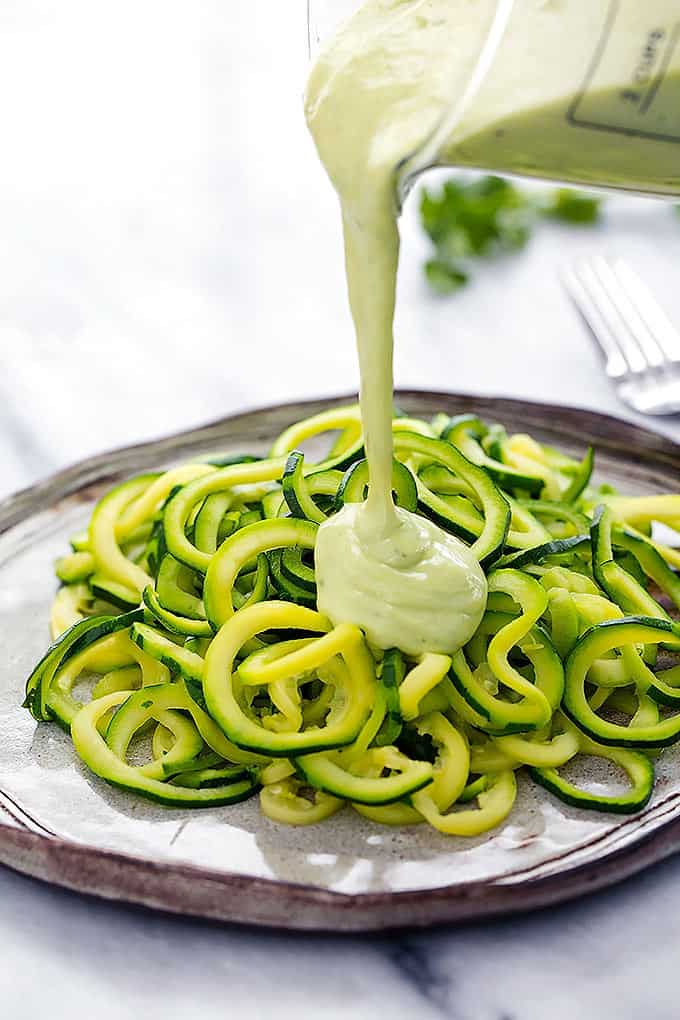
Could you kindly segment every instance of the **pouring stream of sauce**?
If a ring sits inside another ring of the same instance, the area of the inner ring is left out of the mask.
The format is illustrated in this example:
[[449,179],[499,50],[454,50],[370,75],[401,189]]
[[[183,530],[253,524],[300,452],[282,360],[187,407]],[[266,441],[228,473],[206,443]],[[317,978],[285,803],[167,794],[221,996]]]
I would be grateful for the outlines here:
[[450,4],[424,1],[419,3],[368,3],[345,27],[314,67],[307,88],[306,109],[308,123],[325,167],[341,198],[348,291],[356,335],[361,379],[360,401],[369,471],[369,489],[366,503],[348,505],[320,526],[315,552],[319,608],[335,623],[352,622],[363,628],[370,642],[381,648],[396,646],[413,656],[426,651],[452,652],[466,642],[477,629],[486,605],[487,583],[478,562],[463,543],[423,517],[395,507],[392,498],[392,379],[393,323],[399,248],[394,170],[404,154],[416,150],[447,105],[449,81],[440,70],[451,19]]

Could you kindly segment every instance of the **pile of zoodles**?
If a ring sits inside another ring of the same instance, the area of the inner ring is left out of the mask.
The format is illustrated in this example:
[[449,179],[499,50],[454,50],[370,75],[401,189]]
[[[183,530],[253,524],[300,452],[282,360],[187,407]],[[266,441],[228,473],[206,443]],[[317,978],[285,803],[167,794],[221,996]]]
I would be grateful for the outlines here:
[[[592,485],[593,451],[580,462],[523,434],[511,434],[474,416],[394,419],[393,497],[399,505],[428,517],[469,544],[488,575],[488,609],[472,641],[451,656],[427,652],[415,660],[395,648],[380,652],[351,623],[334,626],[316,610],[314,551],[317,526],[346,503],[367,498],[367,472],[358,407],[330,410],[292,426],[279,436],[266,459],[249,456],[190,463],[123,481],[96,504],[87,530],[72,537],[72,552],[56,563],[61,585],[50,614],[54,642],[28,679],[25,703],[37,720],[54,721],[70,732],[76,752],[89,769],[107,782],[165,804],[198,807],[232,804],[258,793],[262,812],[272,820],[294,824],[315,823],[348,806],[375,822],[403,825],[426,821],[444,834],[475,836],[500,824],[513,808],[519,770],[569,804],[605,811],[633,812],[645,806],[654,788],[654,761],[662,748],[680,739],[680,669],[673,657],[680,649],[680,629],[668,611],[680,606],[679,552],[651,540],[652,520],[680,529],[680,494],[631,498]],[[568,764],[583,755],[605,759],[627,776],[624,792],[594,792],[571,779]],[[300,450],[308,440],[328,439],[325,459],[313,463]]]

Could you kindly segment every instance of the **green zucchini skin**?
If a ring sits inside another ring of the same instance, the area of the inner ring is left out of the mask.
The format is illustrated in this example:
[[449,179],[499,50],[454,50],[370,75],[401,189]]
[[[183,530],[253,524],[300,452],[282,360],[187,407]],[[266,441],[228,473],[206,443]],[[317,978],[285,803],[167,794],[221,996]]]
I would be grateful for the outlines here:
[[203,592],[206,615],[215,633],[234,611],[229,588],[245,564],[264,553],[272,583],[276,591],[288,598],[309,606],[316,602],[312,593],[286,578],[281,568],[279,552],[285,547],[292,546],[313,550],[315,544],[317,524],[307,521],[289,517],[263,520],[237,532],[225,540],[213,557],[206,573]]
[[173,672],[178,673],[187,680],[201,683],[203,678],[203,659],[198,655],[176,644],[161,634],[154,628],[142,622],[135,622],[132,626],[130,635],[132,640],[142,649]]
[[[635,644],[661,644],[680,635],[680,625],[662,619],[643,617],[628,617],[622,619],[608,620],[590,628],[580,637],[567,659],[565,690],[562,709],[578,728],[597,743],[613,747],[634,748],[651,748],[668,746],[680,740],[680,713],[650,726],[631,727],[603,719],[595,713],[588,703],[585,691],[585,680],[588,668],[594,660],[612,649]],[[653,679],[648,694],[660,702],[666,694],[663,685]]]
[[263,458],[250,454],[225,455],[220,457],[212,458],[205,462],[218,468],[226,467],[246,463],[254,463],[258,462]]
[[[493,699],[495,703],[491,706],[483,688],[473,677],[471,671],[460,668],[460,658],[454,655],[449,677],[454,687],[469,706],[482,718],[476,724],[480,730],[494,736],[502,736],[530,732],[541,727],[535,722],[509,717],[509,710],[500,699]],[[549,696],[551,701],[559,701],[564,685],[564,676],[561,661],[548,636],[542,628],[534,627],[518,646],[522,651],[522,645],[542,645],[542,650],[538,653],[543,664],[540,685]]]
[[468,783],[459,797],[457,803],[463,804],[468,803],[474,800],[489,787],[489,777],[484,774],[479,776],[475,779]]
[[192,619],[198,620],[205,619],[205,612],[201,600],[194,594],[188,590],[195,575],[192,570],[167,553],[162,559],[159,566],[155,587],[155,591],[158,602],[162,608],[172,613]]
[[324,754],[300,755],[296,759],[296,768],[315,788],[356,803],[370,805],[385,805],[397,802],[425,787],[432,782],[432,765],[427,762],[413,762],[411,767],[403,773],[383,778],[369,779],[355,776],[343,769]]
[[[457,474],[475,491],[483,507],[484,518],[481,530],[471,543],[472,550],[483,567],[491,566],[502,554],[510,523],[511,512],[508,503],[484,469],[472,463],[457,449],[445,440],[435,439],[415,433],[398,431],[394,433],[394,447],[396,455],[412,453],[423,454]],[[459,515],[452,511],[448,512],[440,508],[434,514],[430,501],[422,499],[422,494],[419,488],[419,505],[426,515],[434,518],[446,530],[463,538],[470,537],[469,529],[461,525]]]
[[590,521],[585,515],[572,504],[544,499],[536,499],[530,500],[520,499],[516,501],[520,507],[527,509],[539,519],[543,517],[554,518],[568,522],[573,528],[576,535],[589,533]]
[[176,634],[197,637],[210,637],[212,633],[212,628],[207,620],[199,620],[181,616],[168,610],[161,604],[154,587],[148,586],[144,590],[142,597],[144,605],[154,619],[164,629]]
[[376,746],[386,746],[396,744],[401,734],[403,725],[399,696],[399,688],[404,678],[406,669],[404,659],[401,652],[396,647],[385,651],[383,658],[378,682],[384,693],[386,705],[386,715],[375,739]]
[[642,573],[653,581],[673,602],[677,609],[680,609],[680,578],[666,563],[661,555],[650,541],[633,534],[624,527],[612,530],[612,542],[615,547],[624,550],[635,559]]
[[[212,808],[237,804],[253,797],[260,789],[260,785],[248,779],[215,786],[206,784],[195,787],[181,787],[172,783],[160,784],[158,790],[150,790],[134,783],[117,780],[113,773],[101,776],[108,784],[125,792],[131,792],[163,807],[204,808]],[[83,758],[91,771],[95,772],[93,765]]]
[[341,454],[334,457],[330,457],[316,466],[316,470],[321,471],[325,471],[332,470],[345,472],[356,462],[362,459],[366,456],[363,438],[353,444]]
[[28,677],[26,684],[24,705],[38,721],[48,721],[54,718],[54,714],[48,707],[49,686],[58,669],[74,656],[108,635],[124,629],[143,619],[143,609],[139,608],[128,613],[117,616],[103,616],[87,618],[75,624],[52,644]]
[[89,529],[86,528],[71,536],[69,543],[73,552],[89,551]]
[[71,554],[58,559],[55,565],[55,573],[58,579],[65,585],[88,579],[95,571],[95,561],[91,553],[86,549],[84,550],[75,550]]
[[[484,523],[478,520],[471,514],[469,501],[465,498],[451,499],[444,501],[419,484],[418,489],[418,511],[423,515],[436,523],[444,530],[454,535],[469,545],[473,545],[479,537]],[[484,566],[492,564],[501,554],[494,549],[489,554]],[[502,548],[505,541],[504,536],[501,543],[500,539],[498,548]]]
[[591,445],[588,449],[584,458],[573,477],[571,482],[567,489],[562,493],[562,500],[566,503],[576,503],[590,482],[594,466],[594,449]]
[[461,415],[451,419],[449,425],[441,432],[441,438],[456,447],[467,459],[483,468],[497,485],[511,492],[520,490],[533,496],[539,496],[545,484],[542,478],[518,471],[486,454],[480,441],[488,434],[488,429],[476,415]]
[[285,571],[283,567],[283,549],[274,549],[267,553],[267,557],[272,584],[281,597],[288,599],[302,605],[312,608],[316,607],[316,589],[312,590],[305,585],[300,584],[291,571]]
[[[72,733],[77,752],[90,770],[113,786],[136,793],[164,806],[211,807],[236,803],[253,795],[259,788],[256,771],[237,766],[230,770],[221,784],[182,786],[176,780],[159,779],[145,773],[144,769],[130,766],[123,758],[130,736],[163,711],[182,710],[194,716],[199,710],[182,684],[173,683],[147,687],[121,698],[115,695],[110,699],[114,705],[118,699],[116,710],[108,725],[105,737],[101,736],[91,718],[97,711],[97,703],[93,702],[75,718],[72,728]],[[103,707],[109,703],[109,699],[102,697]],[[114,748],[122,751],[122,755],[115,753]]]
[[140,600],[137,593],[118,583],[107,578],[100,574],[95,573],[89,576],[88,583],[93,596],[101,599],[120,609],[124,612],[131,610],[139,606]]
[[[363,459],[353,463],[345,473],[337,490],[335,501],[338,510],[347,503],[363,502],[367,498],[368,478],[368,461]],[[392,471],[392,487],[394,499],[397,505],[411,512],[416,512],[418,503],[418,492],[415,479],[409,469],[398,460],[394,460]]]
[[[172,778],[173,783],[188,789],[218,789],[218,803],[222,804],[235,802],[234,798],[224,799],[224,788],[232,786],[237,783],[249,783],[253,795],[259,787],[253,786],[251,774],[248,770],[240,766],[224,766],[217,768],[211,767],[179,773]],[[247,799],[247,796],[241,797],[239,793],[239,800]]]
[[193,540],[196,547],[199,551],[210,554],[215,552],[220,542],[220,532],[233,499],[229,493],[215,493],[206,497],[194,520],[193,531]]
[[292,516],[301,519],[321,523],[325,520],[325,515],[314,502],[304,475],[304,455],[299,451],[295,450],[289,454],[281,481],[283,495]]
[[295,606],[294,618],[300,631],[310,630],[318,636],[317,649],[338,640],[344,641],[340,650],[334,650],[332,655],[340,655],[347,667],[341,684],[334,684],[339,711],[322,725],[294,731],[272,731],[248,714],[240,702],[235,681],[235,663],[238,647],[266,627],[272,632],[290,628],[292,614],[284,601],[246,607],[223,625],[208,648],[203,675],[203,689],[208,710],[230,740],[243,749],[272,757],[296,757],[300,755],[346,746],[354,741],[369,715],[375,683],[375,663],[358,628],[345,624],[327,633],[328,624],[320,614],[301,606]]
[[281,550],[280,567],[282,574],[299,588],[306,590],[315,598],[317,589],[314,569],[303,562],[302,557],[302,550],[298,547],[287,547]]
[[551,541],[525,550],[521,550],[503,557],[499,562],[499,566],[520,569],[530,564],[539,564],[551,557],[572,553],[576,550],[590,545],[590,535],[583,534],[561,539],[555,539]]
[[[625,613],[635,616],[649,617],[671,622],[669,614],[621,564],[615,560],[612,547],[612,532],[614,520],[611,510],[604,506],[599,506],[594,513],[591,529],[591,536],[593,571],[596,580],[612,601],[619,605]],[[680,643],[671,639],[671,647],[680,648]]]
[[564,802],[575,807],[595,810],[601,812],[621,814],[636,813],[644,808],[652,796],[654,784],[654,767],[652,761],[645,754],[624,748],[608,748],[587,741],[584,749],[586,753],[608,759],[626,770],[632,786],[624,793],[616,795],[599,795],[582,789],[564,779],[557,769],[529,767],[528,771],[533,780],[548,790]]

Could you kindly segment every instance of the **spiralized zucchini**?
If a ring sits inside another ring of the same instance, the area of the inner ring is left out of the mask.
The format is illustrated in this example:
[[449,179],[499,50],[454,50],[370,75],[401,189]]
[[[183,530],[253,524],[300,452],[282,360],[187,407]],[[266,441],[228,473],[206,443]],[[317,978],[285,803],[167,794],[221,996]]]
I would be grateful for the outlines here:
[[[71,733],[76,752],[91,770],[109,783],[165,804],[202,807],[233,803],[259,793],[262,812],[273,822],[302,825],[320,822],[348,805],[373,822],[395,825],[429,824],[444,835],[477,836],[503,823],[516,798],[518,772],[578,809],[638,812],[651,797],[659,749],[680,739],[680,626],[673,620],[680,606],[679,553],[650,538],[653,521],[680,527],[680,495],[628,497],[592,485],[593,450],[580,462],[533,439],[471,417],[394,420],[393,498],[400,506],[427,516],[468,543],[486,569],[489,593],[486,612],[474,637],[452,656],[431,652],[412,660],[397,648],[379,651],[354,624],[334,625],[316,610],[315,542],[318,526],[345,503],[366,499],[368,482],[358,407],[331,410],[293,425],[278,437],[267,459],[248,456],[188,464],[122,482],[104,497],[55,570],[61,582],[51,613],[52,644],[27,681],[25,705],[39,721],[55,721]],[[626,788],[579,785],[573,765],[585,757],[604,760],[626,777]],[[312,463],[300,445],[326,439],[326,455]]]

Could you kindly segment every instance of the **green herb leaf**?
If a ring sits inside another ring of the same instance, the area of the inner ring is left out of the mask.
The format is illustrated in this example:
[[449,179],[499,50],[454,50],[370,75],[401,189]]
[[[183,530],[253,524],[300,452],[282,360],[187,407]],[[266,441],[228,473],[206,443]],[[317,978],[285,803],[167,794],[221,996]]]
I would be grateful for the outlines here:
[[495,177],[483,177],[469,182],[460,182],[454,179],[445,182],[440,192],[436,194],[424,189],[421,200],[421,219],[425,229],[441,255],[450,259],[487,255],[497,247],[512,249],[522,246],[528,237],[531,223],[535,215],[535,206],[511,182]]
[[447,295],[453,293],[466,283],[468,279],[468,275],[445,259],[432,258],[425,263],[425,274],[428,281],[433,290],[442,295]]
[[433,290],[440,294],[450,294],[460,289],[469,279],[468,264],[474,258],[489,258],[499,253],[522,250],[528,242],[537,219],[544,216],[575,224],[591,224],[599,220],[601,200],[567,188],[557,189],[546,198],[538,198],[503,178],[486,175],[470,179],[450,178],[437,192],[423,189],[420,208],[421,222],[434,247],[434,253],[424,266],[425,275]]
[[599,221],[601,209],[601,199],[597,198],[569,189],[562,188],[554,192],[550,203],[545,210],[545,214],[568,223],[589,225]]

